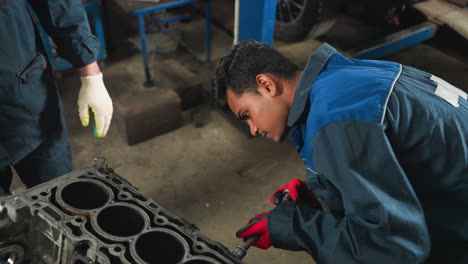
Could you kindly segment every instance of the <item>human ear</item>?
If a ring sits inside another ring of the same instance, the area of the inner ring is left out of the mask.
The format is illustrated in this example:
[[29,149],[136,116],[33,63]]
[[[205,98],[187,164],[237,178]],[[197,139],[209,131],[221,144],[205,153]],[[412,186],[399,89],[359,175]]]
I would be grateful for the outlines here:
[[277,93],[277,89],[276,84],[269,74],[260,74],[256,76],[256,80],[258,88],[258,92],[263,95],[275,96]]

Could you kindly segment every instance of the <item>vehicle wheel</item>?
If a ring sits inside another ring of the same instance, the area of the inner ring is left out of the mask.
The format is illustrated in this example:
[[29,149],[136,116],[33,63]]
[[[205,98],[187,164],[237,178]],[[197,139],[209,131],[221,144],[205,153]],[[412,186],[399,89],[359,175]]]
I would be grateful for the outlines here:
[[337,7],[334,0],[278,0],[277,5],[275,32],[275,37],[280,40],[286,42],[294,42],[303,40],[308,35],[313,38],[325,34],[334,24],[336,19]]

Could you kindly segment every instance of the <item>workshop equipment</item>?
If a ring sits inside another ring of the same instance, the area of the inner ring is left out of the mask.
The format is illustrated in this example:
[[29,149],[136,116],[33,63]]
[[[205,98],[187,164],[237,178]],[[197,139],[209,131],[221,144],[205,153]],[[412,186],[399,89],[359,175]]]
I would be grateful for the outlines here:
[[285,190],[277,192],[275,194],[273,200],[274,198],[274,204],[277,205],[278,205],[284,201],[288,201],[291,200],[289,189],[285,189]]
[[[403,0],[381,1],[359,0],[346,1],[340,0],[327,1],[321,0],[306,0],[297,2],[284,0],[277,0],[278,6],[272,5],[272,1],[263,0],[259,1],[236,0],[236,15],[235,42],[252,39],[272,45],[274,32],[290,37],[290,41],[296,41],[305,38],[309,32],[309,38],[320,35],[330,29],[334,21],[333,17],[344,7],[348,9],[364,9],[364,16],[370,16],[396,26],[400,25],[400,16],[412,7],[417,10],[426,17],[426,21],[407,28],[402,28],[398,31],[363,46],[355,47],[345,52],[354,58],[363,59],[379,59],[430,39],[435,36],[437,30],[441,25],[446,25],[468,40],[468,10],[466,6],[466,0]],[[275,30],[275,18],[277,30]],[[455,1],[458,5],[453,4]]]
[[[145,15],[150,17],[150,19],[155,19],[154,13],[160,11],[165,11],[174,8],[179,7],[201,1],[202,0],[179,0],[177,1],[172,1],[165,3],[159,3],[145,8],[134,10],[133,9],[132,14],[136,16],[138,20],[138,26],[140,37],[140,47],[142,54],[143,58],[144,70],[145,76],[144,85],[148,87],[155,86],[151,76],[151,72],[149,66],[148,48],[147,45],[146,38]],[[205,0],[205,17],[206,21],[205,38],[206,62],[210,62],[211,60],[211,0]],[[181,17],[171,18],[161,21],[164,25],[174,21],[183,19],[187,18],[185,16]]]
[[[242,244],[236,247],[232,253],[233,255],[239,259],[243,259],[247,253],[247,251],[260,237],[260,235],[255,235],[248,237]],[[281,202],[285,201],[289,201],[291,200],[289,191],[290,190],[286,189],[276,193],[274,197],[274,201],[275,205],[279,205]],[[255,223],[255,219],[247,226],[248,228]]]
[[225,246],[202,235],[196,226],[176,216],[156,203],[149,197],[137,189],[107,166],[104,158],[97,157],[93,166],[74,171],[58,178],[34,187],[21,194],[0,197],[0,262],[19,264],[109,264],[152,263],[175,264],[242,264],[243,262],[233,256]]
[[245,256],[247,252],[247,251],[253,243],[254,243],[259,239],[259,235],[255,235],[257,236],[252,236],[245,240],[246,241],[237,247],[235,249],[232,253],[233,255],[239,259],[243,259]]

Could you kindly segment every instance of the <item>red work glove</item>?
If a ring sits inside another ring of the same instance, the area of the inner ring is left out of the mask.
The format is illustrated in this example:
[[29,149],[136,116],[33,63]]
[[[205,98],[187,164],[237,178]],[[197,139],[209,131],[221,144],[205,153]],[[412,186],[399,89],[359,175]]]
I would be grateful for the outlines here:
[[272,246],[272,245],[268,231],[267,224],[267,214],[268,213],[264,212],[249,220],[248,224],[240,229],[236,233],[236,237],[243,238],[244,242],[248,237],[256,235],[259,236],[258,240],[252,245],[261,249],[267,249]]
[[289,192],[289,197],[286,198],[288,200],[292,200],[314,207],[319,207],[319,203],[312,191],[307,188],[306,183],[298,179],[293,179],[287,184],[276,190],[270,197],[270,202],[276,205],[280,204],[285,198],[285,195]]

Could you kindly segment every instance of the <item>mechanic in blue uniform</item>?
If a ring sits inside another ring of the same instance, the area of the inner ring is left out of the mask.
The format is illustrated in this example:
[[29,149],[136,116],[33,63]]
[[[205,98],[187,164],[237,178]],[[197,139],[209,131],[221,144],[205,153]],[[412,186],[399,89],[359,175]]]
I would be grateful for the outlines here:
[[261,135],[278,142],[288,136],[294,143],[307,168],[306,180],[294,179],[272,194],[271,201],[287,188],[291,196],[268,212],[260,214],[250,220],[248,225],[237,232],[238,237],[260,236],[254,246],[265,249],[272,246],[283,249],[308,252],[317,263],[468,263],[468,99],[466,93],[441,79],[423,71],[393,62],[349,59],[325,43],[311,56],[303,71],[278,52],[266,45],[253,41],[237,44],[220,61],[213,75],[213,83],[216,101],[249,125],[252,135]]
[[58,54],[72,63],[79,71],[82,83],[78,98],[79,114],[82,124],[87,127],[89,120],[88,108],[92,109],[96,123],[95,134],[99,138],[106,135],[112,117],[113,105],[102,79],[102,74],[96,62],[99,49],[99,42],[91,33],[83,5],[80,0],[31,0],[28,4],[27,0],[0,0],[0,157],[0,193],[8,193],[11,181],[11,166],[13,166],[26,186],[31,187],[72,171],[71,156],[62,106],[52,75],[52,66],[44,48],[38,29],[39,22],[56,44]]

